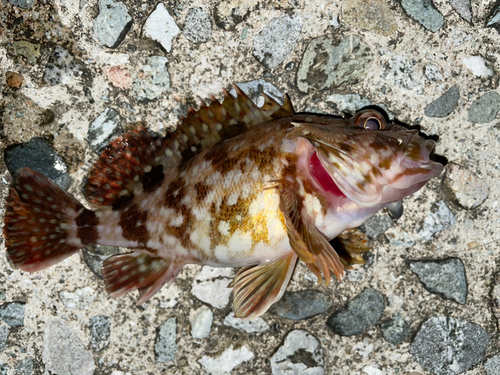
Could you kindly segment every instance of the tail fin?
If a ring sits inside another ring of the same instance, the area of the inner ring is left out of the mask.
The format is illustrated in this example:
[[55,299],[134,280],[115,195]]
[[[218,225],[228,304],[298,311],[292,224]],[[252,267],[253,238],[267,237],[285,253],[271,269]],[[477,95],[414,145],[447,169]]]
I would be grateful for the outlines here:
[[76,252],[82,247],[94,242],[97,238],[95,226],[97,218],[93,212],[84,208],[78,201],[56,184],[43,175],[28,168],[21,168],[16,175],[14,185],[10,189],[7,201],[5,217],[4,234],[8,257],[14,266],[24,271],[33,272],[46,268],[63,260]]

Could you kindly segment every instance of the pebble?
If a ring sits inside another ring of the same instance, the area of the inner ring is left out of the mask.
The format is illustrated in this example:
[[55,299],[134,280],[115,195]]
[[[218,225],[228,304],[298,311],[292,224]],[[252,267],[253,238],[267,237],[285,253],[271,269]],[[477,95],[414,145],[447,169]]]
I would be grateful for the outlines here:
[[212,34],[212,25],[209,13],[204,9],[200,7],[194,7],[189,9],[187,14],[185,20],[183,31],[184,36],[192,43],[202,43],[206,42],[211,38]]
[[396,345],[400,343],[406,339],[409,335],[411,331],[410,325],[406,321],[399,313],[395,313],[391,319],[381,323],[381,327],[385,340],[391,344]]
[[[260,94],[265,93],[281,105],[284,103],[284,95],[273,84],[266,81],[262,79],[250,81],[249,82],[237,83],[236,84],[258,107],[262,107],[264,104],[264,97]],[[236,92],[233,87],[230,91],[230,94],[236,97]]]
[[331,297],[316,290],[308,289],[309,290],[291,291],[287,291],[279,301],[272,305],[269,311],[271,313],[287,319],[296,320],[301,320],[308,319],[321,314],[329,310],[333,306],[333,301]]
[[4,351],[7,347],[7,340],[9,336],[10,332],[10,330],[9,325],[8,325],[4,323],[0,323],[0,353]]
[[194,338],[201,339],[206,338],[210,333],[213,320],[213,314],[210,308],[203,306],[196,310],[191,310],[189,314],[189,319],[191,327],[191,334]]
[[93,375],[96,369],[91,351],[86,349],[84,345],[78,336],[64,320],[59,318],[53,318],[46,323],[44,330],[43,343],[42,360],[45,365],[46,372],[62,375],[70,374],[75,375]]
[[461,304],[465,304],[467,299],[468,287],[464,266],[462,261],[458,258],[448,258],[450,259],[436,260],[414,261],[409,261],[411,271],[416,274],[425,289],[431,293],[441,295],[443,298],[451,300]]
[[422,225],[417,226],[415,231],[415,235],[421,240],[430,240],[433,235],[446,229],[452,226],[456,222],[455,217],[448,207],[445,202],[441,200],[435,204],[432,205],[430,211],[427,215]]
[[5,163],[11,175],[15,175],[16,171],[23,167],[28,167],[44,175],[65,189],[69,187],[71,183],[67,167],[65,162],[47,142],[42,138],[33,138],[28,142],[19,144],[9,149],[5,150]]
[[376,323],[381,319],[383,313],[385,301],[383,295],[374,289],[368,287],[347,303],[347,305],[333,313],[327,320],[327,325],[333,332],[342,336],[350,336],[358,334],[367,329]]
[[362,108],[371,105],[370,101],[364,97],[358,94],[333,94],[326,97],[325,101],[332,104],[335,110],[339,113],[349,113],[354,114]]
[[11,327],[20,327],[24,326],[25,304],[20,302],[8,302],[10,303],[5,303],[0,306],[0,318]]
[[472,20],[473,16],[470,0],[450,0],[448,1],[452,8],[458,13],[461,18],[472,24]]
[[429,81],[432,82],[437,82],[442,80],[443,78],[443,74],[442,74],[437,66],[429,63],[424,66],[424,74]]
[[500,353],[498,353],[498,354],[490,358],[485,362],[484,367],[487,375],[496,375],[500,374]]
[[367,220],[358,228],[366,234],[368,238],[373,239],[377,238],[379,236],[384,233],[390,228],[394,225],[394,223],[390,216],[382,213],[383,214],[377,214],[373,216]]
[[486,65],[485,59],[481,56],[470,56],[462,59],[463,64],[471,71],[474,76],[485,78],[489,77],[493,75],[493,71]]
[[159,3],[156,8],[147,19],[143,27],[143,35],[157,42],[168,52],[170,52],[172,45],[172,40],[179,34],[180,30],[175,21],[169,13],[163,3]]
[[137,76],[133,84],[133,89],[139,101],[150,101],[158,98],[162,95],[170,90],[170,78],[167,67],[168,59],[162,56],[151,56],[146,59],[145,63],[141,68],[140,76]]
[[259,0],[247,0],[243,1],[239,0],[221,0],[215,7],[214,12],[214,16],[216,25],[220,28],[226,30],[234,30],[235,26],[244,21],[249,15],[251,10],[254,9],[259,2]]
[[230,326],[237,329],[242,330],[248,333],[257,333],[264,332],[270,329],[270,327],[262,318],[258,317],[251,320],[246,320],[234,317],[234,312],[232,312],[224,318],[224,325]]
[[500,109],[500,95],[495,91],[490,91],[479,98],[472,103],[468,111],[468,121],[480,124],[492,122],[495,118],[497,114]]
[[404,206],[402,201],[401,199],[398,201],[390,203],[385,207],[389,215],[392,219],[397,220],[402,217],[402,216],[404,212]]
[[304,330],[292,330],[285,338],[283,344],[270,359],[272,375],[292,375],[297,374],[320,375],[324,375],[324,368],[323,351],[318,340],[310,333]]
[[397,30],[397,22],[387,2],[380,0],[347,0],[342,2],[342,10],[343,20],[347,23],[359,28],[367,30],[374,33],[388,37]]
[[444,19],[441,13],[437,10],[432,1],[426,0],[402,0],[401,4],[404,9],[409,16],[413,19],[418,22],[429,31],[434,32],[438,31],[443,25]]
[[126,89],[130,87],[131,80],[130,73],[129,69],[121,66],[114,66],[104,69],[105,73],[112,85],[117,88]]
[[111,327],[111,317],[104,315],[97,315],[91,317],[88,324],[90,339],[90,345],[92,349],[96,352],[100,351],[107,347],[110,343]]
[[29,375],[33,373],[34,367],[34,363],[32,358],[27,358],[22,360],[16,361],[16,362],[14,366],[15,374],[18,375]]
[[21,88],[22,84],[24,80],[23,76],[15,72],[7,71],[6,74],[6,83],[7,83],[9,87],[17,89]]
[[133,20],[125,4],[121,2],[116,2],[112,0],[101,0],[99,4],[99,14],[93,21],[94,31],[101,45],[111,48],[117,48],[124,39],[126,35],[132,26]]
[[51,86],[62,85],[69,83],[75,80],[76,78],[81,76],[82,72],[80,67],[76,62],[73,56],[65,49],[57,45],[50,57],[48,64],[45,67],[43,78],[44,82]]
[[156,342],[154,347],[156,360],[157,363],[163,363],[171,361],[175,359],[177,348],[176,338],[177,332],[177,322],[175,317],[170,318],[162,325],[157,329]]
[[492,301],[492,307],[493,313],[497,320],[498,328],[500,331],[500,271],[493,276],[492,283],[491,297]]
[[255,355],[250,351],[246,345],[244,345],[237,349],[233,349],[232,343],[227,349],[223,351],[219,357],[209,357],[205,355],[198,361],[207,373],[213,375],[229,375],[233,369],[244,362],[250,361]]
[[438,118],[442,118],[446,117],[452,113],[457,106],[460,95],[458,86],[454,85],[442,95],[438,98],[426,106],[424,110],[424,114],[428,117]]
[[448,163],[445,170],[441,185],[441,192],[447,200],[460,207],[468,210],[478,208],[489,197],[489,188],[483,180],[466,168],[454,163]]
[[459,374],[466,371],[479,363],[484,356],[490,340],[488,333],[479,325],[460,319],[456,319],[450,316],[439,316],[435,315],[428,319],[421,327],[410,346],[409,351],[416,361],[423,367],[436,375],[448,375]]
[[113,255],[119,253],[119,248],[114,246],[94,245],[89,247],[85,247],[82,251],[83,259],[88,267],[98,278],[103,279],[102,272],[102,267],[104,260]]
[[[352,85],[361,82],[368,75],[373,59],[373,55],[368,45],[358,35],[348,35],[340,38],[335,38],[327,36],[322,36],[311,40],[308,45],[304,53],[297,72],[297,86],[300,91],[304,93],[308,93],[310,89],[315,90],[329,90],[340,86],[343,84],[348,84]],[[323,61],[324,59],[328,60],[322,64],[318,64],[317,61]]]
[[497,2],[493,7],[488,17],[486,24],[487,27],[491,27],[495,28],[499,33],[500,31],[500,3]]
[[415,243],[415,242],[411,236],[411,235],[406,232],[400,229],[390,228],[385,234],[391,244],[395,246],[408,247],[412,247]]
[[26,58],[30,64],[35,64],[38,59],[41,55],[40,48],[40,44],[36,44],[25,41],[18,41],[13,43],[17,54],[22,56]]
[[9,0],[10,3],[15,6],[24,9],[28,9],[32,7],[36,1],[37,0]]
[[121,125],[119,113],[115,110],[111,108],[107,108],[102,112],[100,113],[98,117],[91,122],[85,139],[96,153],[100,154],[112,139],[116,138],[119,134],[123,133],[123,129]]
[[201,301],[209,304],[218,309],[224,308],[228,304],[232,289],[228,287],[232,280],[234,273],[232,268],[216,268],[208,266],[204,266],[201,271],[196,277],[193,283],[191,293]]
[[301,16],[295,15],[294,16],[277,18],[272,19],[258,34],[253,37],[253,54],[255,58],[271,71],[279,66],[288,56],[295,46],[300,35],[303,22]]
[[76,289],[74,292],[67,292],[63,291],[59,292],[59,297],[66,308],[71,309],[81,310],[85,310],[90,308],[93,302],[96,297],[96,291],[90,287],[85,287],[80,289]]
[[381,77],[390,84],[406,90],[411,90],[420,93],[422,86],[421,82],[416,78],[413,66],[406,56],[400,55],[396,55],[388,61],[383,67]]

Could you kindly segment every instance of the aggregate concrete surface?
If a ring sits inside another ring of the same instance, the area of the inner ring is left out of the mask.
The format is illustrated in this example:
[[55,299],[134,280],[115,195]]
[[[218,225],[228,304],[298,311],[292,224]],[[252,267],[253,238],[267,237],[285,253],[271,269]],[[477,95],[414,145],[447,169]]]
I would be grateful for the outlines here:
[[[236,270],[186,267],[172,285],[138,308],[136,292],[114,300],[105,291],[98,265],[117,249],[93,247],[35,275],[12,269],[6,259],[3,238],[0,242],[0,374],[117,375],[134,374],[412,374],[498,374],[500,314],[500,121],[496,118],[500,107],[500,2],[460,0],[226,0],[175,0],[158,3],[138,0],[0,0],[0,217],[4,212],[4,203],[11,177],[8,171],[27,164],[54,178],[84,203],[81,190],[89,169],[109,140],[143,120],[150,129],[163,133],[176,126],[178,117],[213,94],[220,100],[222,89],[239,82],[255,101],[263,90],[281,102],[287,93],[297,111],[334,114],[351,113],[370,104],[385,110],[389,116],[409,125],[420,125],[425,134],[439,136],[436,152],[450,160],[444,174],[404,201],[404,214],[398,219],[383,211],[363,227],[374,236],[367,264],[347,272],[345,279],[328,287],[316,286],[314,277],[302,263],[297,267],[288,291],[310,290],[305,293],[289,293],[276,311],[251,322],[241,322],[232,315],[230,288]],[[410,265],[425,267],[425,278]],[[460,297],[446,297],[449,289]],[[351,309],[362,301],[363,308]]]

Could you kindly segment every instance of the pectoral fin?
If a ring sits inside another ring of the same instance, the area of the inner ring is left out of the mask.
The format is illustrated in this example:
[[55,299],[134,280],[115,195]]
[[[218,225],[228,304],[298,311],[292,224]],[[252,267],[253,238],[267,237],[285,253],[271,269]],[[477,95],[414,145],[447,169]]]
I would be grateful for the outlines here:
[[276,301],[281,298],[287,286],[296,263],[297,257],[292,251],[291,253],[273,262],[249,267],[244,267],[240,269],[235,278],[233,284],[233,305],[235,313],[235,317],[247,319],[255,318],[263,314]]
[[363,254],[371,250],[370,246],[368,244],[369,240],[365,234],[357,228],[353,228],[344,231],[331,242],[333,246],[339,254],[342,262],[346,268],[352,268],[351,265],[356,264],[363,264],[367,262],[363,259]]

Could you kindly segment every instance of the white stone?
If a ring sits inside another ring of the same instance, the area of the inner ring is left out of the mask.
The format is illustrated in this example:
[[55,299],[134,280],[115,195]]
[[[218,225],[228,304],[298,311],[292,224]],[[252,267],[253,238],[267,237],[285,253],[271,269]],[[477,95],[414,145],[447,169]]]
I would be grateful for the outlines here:
[[211,305],[216,308],[220,309],[225,307],[228,304],[232,289],[227,287],[233,279],[227,277],[233,275],[233,268],[217,268],[205,266],[195,279],[193,285],[191,292],[200,300]]
[[464,58],[463,58],[462,62],[475,76],[484,77],[488,77],[492,75],[493,74],[492,70],[487,67],[484,60],[481,56],[472,56]]
[[358,94],[344,94],[346,95],[338,94],[333,94],[324,99],[328,102],[331,102],[337,106],[337,110],[341,112],[351,112],[353,113],[358,111],[358,110],[371,104],[369,100]]
[[198,361],[203,367],[205,371],[212,375],[224,375],[228,374],[237,366],[252,359],[255,355],[246,347],[248,346],[243,346],[238,349],[233,349],[232,343],[231,346],[223,352],[220,356],[215,358],[204,356]]
[[77,289],[73,292],[67,292],[63,291],[58,294],[62,302],[68,309],[85,310],[90,308],[96,296],[96,291],[89,287],[83,287],[85,288]]
[[175,21],[168,12],[164,4],[160,3],[147,19],[144,25],[143,32],[144,36],[159,42],[166,51],[170,52],[172,44],[172,40],[179,34],[180,30]]
[[207,306],[203,306],[196,310],[191,310],[189,315],[189,319],[191,326],[191,334],[194,338],[201,339],[206,338],[210,334],[213,318],[213,314],[211,310]]
[[253,319],[249,321],[242,319],[234,317],[234,312],[231,312],[224,320],[224,324],[231,327],[242,330],[246,331],[247,333],[251,333],[262,332],[267,331],[270,327],[263,319],[259,317]]
[[362,371],[367,375],[383,375],[384,373],[382,371],[375,367],[371,366],[365,366]]

